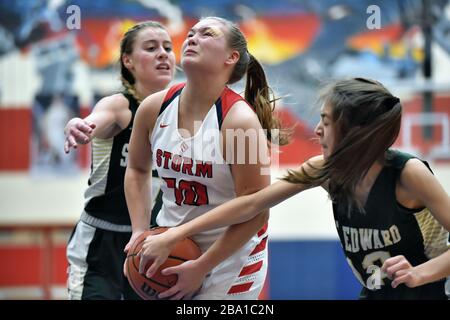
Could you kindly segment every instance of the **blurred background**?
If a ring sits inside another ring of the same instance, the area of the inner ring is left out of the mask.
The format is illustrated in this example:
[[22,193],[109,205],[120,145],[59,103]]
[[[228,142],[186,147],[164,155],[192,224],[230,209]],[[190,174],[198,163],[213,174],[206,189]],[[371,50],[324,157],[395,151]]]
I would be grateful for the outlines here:
[[[83,195],[89,172],[89,146],[84,146],[69,155],[63,153],[63,128],[68,119],[75,116],[85,117],[99,98],[120,90],[118,61],[120,39],[126,30],[137,22],[150,19],[162,22],[170,29],[178,64],[181,44],[191,26],[202,16],[217,15],[237,22],[247,38],[250,50],[264,66],[270,83],[280,100],[278,112],[286,125],[297,124],[293,142],[274,157],[273,182],[288,167],[293,167],[321,150],[314,140],[313,129],[320,117],[315,102],[318,86],[326,79],[354,76],[370,77],[383,83],[402,100],[404,111],[401,133],[394,147],[416,154],[430,162],[438,179],[450,195],[450,4],[448,0],[309,0],[280,0],[271,2],[252,0],[178,0],[33,0],[0,0],[0,299],[66,299],[66,269],[65,246],[71,231],[83,209]],[[323,190],[313,189],[290,199],[272,209],[269,227],[269,276],[262,299],[357,299],[360,288],[344,258],[335,230],[330,201]],[[180,70],[174,82],[184,81]],[[242,92],[244,84],[238,83],[234,88]]]

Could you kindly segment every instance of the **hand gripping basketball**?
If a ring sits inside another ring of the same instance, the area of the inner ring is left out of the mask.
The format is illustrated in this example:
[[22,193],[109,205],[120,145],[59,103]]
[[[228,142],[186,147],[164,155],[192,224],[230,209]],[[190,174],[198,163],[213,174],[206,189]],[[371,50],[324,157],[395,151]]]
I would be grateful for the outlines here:
[[152,261],[148,261],[142,273],[139,272],[140,258],[139,253],[147,236],[154,235],[164,232],[169,228],[158,227],[144,232],[138,237],[132,245],[128,253],[126,265],[127,269],[128,280],[131,286],[141,298],[148,300],[158,300],[158,294],[167,290],[176,284],[178,278],[176,274],[164,276],[161,271],[166,268],[176,266],[188,260],[195,260],[201,255],[201,251],[196,243],[190,239],[186,238],[176,244],[166,261],[157,269],[151,277],[146,276],[147,269],[151,266]]

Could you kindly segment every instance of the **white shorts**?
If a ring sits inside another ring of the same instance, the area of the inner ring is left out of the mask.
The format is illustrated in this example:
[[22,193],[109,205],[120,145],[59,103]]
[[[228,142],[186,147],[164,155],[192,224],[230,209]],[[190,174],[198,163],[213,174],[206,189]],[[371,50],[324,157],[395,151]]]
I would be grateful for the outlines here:
[[207,276],[199,293],[192,299],[197,300],[257,300],[263,288],[267,273],[268,258],[267,243],[267,232],[265,229],[262,234],[256,235],[239,250],[226,260],[214,268],[211,273]]

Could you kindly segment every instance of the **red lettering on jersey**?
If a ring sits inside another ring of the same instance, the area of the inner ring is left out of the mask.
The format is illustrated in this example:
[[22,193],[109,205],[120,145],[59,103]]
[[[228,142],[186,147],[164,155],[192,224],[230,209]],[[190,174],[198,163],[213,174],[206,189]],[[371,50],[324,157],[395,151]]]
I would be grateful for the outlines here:
[[161,167],[162,159],[162,157],[163,153],[161,149],[157,149],[156,154],[156,163],[158,167]]
[[165,169],[170,169],[176,172],[181,172],[186,175],[193,176],[208,178],[213,178],[213,167],[211,162],[196,161],[195,172],[194,174],[193,169],[194,164],[192,159],[188,157],[183,157],[178,154],[173,154],[168,151],[164,151],[160,149],[156,149],[156,163],[158,167],[162,167]]
[[193,181],[191,183],[195,192],[196,192],[197,197],[195,201],[195,205],[200,206],[198,205],[209,204],[209,201],[207,191],[207,187],[199,182]]
[[178,189],[176,186],[176,179],[174,178],[166,178],[162,177],[163,180],[166,181],[167,187],[173,189],[174,189],[174,191],[175,201],[178,206],[181,206],[183,199],[182,189],[181,191],[179,187]]
[[169,161],[172,157],[172,153],[167,151],[164,151],[164,167],[165,169],[169,169]]
[[169,178],[161,177],[166,183],[168,188],[174,190],[175,203],[179,206],[186,205],[199,206],[209,204],[209,200],[207,191],[207,187],[199,182],[193,181],[180,180],[177,187],[175,178]]
[[192,168],[193,166],[193,162],[191,158],[183,157],[183,161],[182,172],[183,174],[187,174],[191,176],[193,176]]
[[176,172],[180,172],[181,168],[182,161],[183,159],[180,155],[174,154],[171,166],[172,170],[174,170]]
[[195,176],[200,177],[200,174],[204,177],[212,178],[212,163],[208,162],[203,162],[197,161],[196,166],[196,172]]

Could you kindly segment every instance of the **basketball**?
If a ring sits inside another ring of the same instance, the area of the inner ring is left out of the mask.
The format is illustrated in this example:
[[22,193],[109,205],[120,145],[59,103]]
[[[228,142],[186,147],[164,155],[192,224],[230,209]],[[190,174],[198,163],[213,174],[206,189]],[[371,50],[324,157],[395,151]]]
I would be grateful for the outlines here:
[[[128,280],[131,286],[140,297],[145,300],[158,300],[158,294],[167,290],[177,283],[177,275],[170,275],[166,276],[161,273],[162,270],[169,267],[176,266],[186,261],[196,259],[202,254],[198,245],[188,237],[179,242],[173,249],[168,258],[150,279],[144,274],[140,274],[139,271],[140,258],[138,254],[142,247],[144,241],[147,236],[159,234],[169,229],[165,227],[157,227],[146,231],[139,236],[133,244],[128,252],[126,265],[127,265]],[[152,261],[149,261],[146,266],[145,271],[151,265]]]

